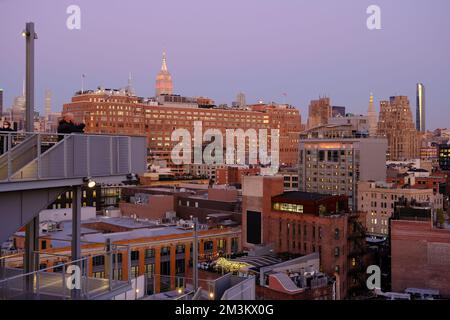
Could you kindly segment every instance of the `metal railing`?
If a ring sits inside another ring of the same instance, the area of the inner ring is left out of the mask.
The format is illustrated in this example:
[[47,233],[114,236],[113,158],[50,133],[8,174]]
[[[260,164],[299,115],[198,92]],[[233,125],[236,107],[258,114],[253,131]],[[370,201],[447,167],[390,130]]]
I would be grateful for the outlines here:
[[66,135],[50,133],[15,133],[0,133],[0,182],[12,182],[17,181],[59,179],[122,175],[145,172],[146,168],[146,138],[142,136],[131,136],[88,134],[74,134]]
[[[131,251],[129,245],[123,245],[95,243],[89,242],[98,246],[84,249],[82,253],[83,257],[79,259],[71,261],[71,256],[63,253],[55,253],[47,251],[33,252],[39,258],[39,270],[25,274],[23,268],[24,257],[23,253],[14,254],[0,257],[0,299],[38,299],[42,298],[51,299],[94,299],[121,293],[131,287]],[[105,263],[99,277],[95,275],[90,259],[98,256],[104,256]],[[123,276],[117,272],[121,263],[117,261],[120,252],[122,259],[127,259],[128,267],[127,280],[122,280]],[[75,270],[72,266],[76,266],[80,269]],[[52,266],[48,266],[51,262]]]
[[[192,300],[195,293],[193,284],[194,278],[182,275],[175,276],[159,274],[145,274],[145,287],[147,299],[152,300]],[[198,285],[201,292],[200,299],[205,300],[213,300],[217,299],[216,294],[216,279],[204,279],[200,278],[198,281]]]

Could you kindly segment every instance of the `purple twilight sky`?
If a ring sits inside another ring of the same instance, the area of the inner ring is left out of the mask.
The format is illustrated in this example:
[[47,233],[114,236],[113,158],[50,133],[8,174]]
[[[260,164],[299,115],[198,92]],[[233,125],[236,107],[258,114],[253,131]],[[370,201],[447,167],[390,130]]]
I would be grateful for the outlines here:
[[[20,94],[24,75],[24,40],[20,35],[26,21],[34,21],[39,38],[36,43],[36,104],[38,110],[42,110],[44,91],[47,87],[53,91],[53,110],[58,111],[81,86],[81,74],[86,73],[86,88],[126,86],[129,71],[133,76],[133,84],[139,96],[152,96],[154,92],[154,79],[160,67],[162,50],[167,50],[168,66],[174,81],[175,93],[190,96],[201,95],[211,97],[218,103],[232,103],[238,91],[244,91],[250,104],[260,98],[269,101],[288,102],[300,108],[303,120],[306,121],[308,102],[320,95],[330,95],[333,105],[346,105],[349,112],[366,113],[370,92],[374,93],[377,102],[392,95],[408,95],[415,115],[415,84],[420,81],[426,85],[427,128],[450,127],[450,0],[421,1],[415,0],[207,0],[0,0],[0,88],[4,89],[6,107],[10,106],[14,97]],[[382,30],[369,31],[366,26],[366,8],[372,4],[380,5]],[[81,7],[81,30],[69,30],[66,26],[66,9],[71,3]]]

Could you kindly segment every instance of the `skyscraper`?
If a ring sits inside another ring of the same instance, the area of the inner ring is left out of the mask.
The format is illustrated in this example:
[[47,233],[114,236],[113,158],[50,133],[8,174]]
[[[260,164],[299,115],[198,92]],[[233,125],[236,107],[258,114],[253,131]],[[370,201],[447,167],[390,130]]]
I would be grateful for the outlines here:
[[426,131],[425,114],[425,88],[423,84],[422,83],[418,83],[416,87],[416,130],[420,132],[424,132]]
[[328,120],[332,115],[332,108],[330,104],[330,98],[324,97],[326,98],[320,98],[317,100],[311,100],[309,107],[308,121],[307,123],[308,129],[310,129],[320,125],[328,124]]
[[412,114],[408,97],[404,96],[392,96],[389,101],[380,101],[380,111],[377,134],[388,139],[388,146],[387,159],[393,161],[402,161],[410,159],[414,159],[419,156],[420,146],[419,136],[414,125]]
[[166,60],[166,54],[167,53],[163,52],[162,64],[161,69],[156,78],[156,86],[155,91],[156,97],[161,95],[168,94],[170,94],[169,95],[173,93],[173,84],[171,76],[169,72],[168,71]]
[[240,92],[239,92],[236,97],[237,106],[242,108],[246,106],[246,98],[244,93]]
[[44,103],[45,109],[45,118],[47,121],[51,113],[51,102],[52,94],[51,90],[47,89],[45,91],[45,99]]
[[371,136],[372,137],[377,135],[377,116],[376,111],[374,105],[374,98],[372,93],[371,92],[369,103],[368,112],[369,132],[369,136]]

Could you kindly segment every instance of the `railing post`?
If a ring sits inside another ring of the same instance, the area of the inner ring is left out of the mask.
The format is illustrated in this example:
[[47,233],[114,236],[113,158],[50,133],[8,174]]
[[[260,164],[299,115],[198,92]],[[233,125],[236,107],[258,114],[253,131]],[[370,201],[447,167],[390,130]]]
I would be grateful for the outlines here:
[[90,260],[89,256],[86,256],[85,258],[86,270],[85,268],[86,276],[85,274],[86,283],[85,288],[86,292],[85,297],[86,295],[86,299],[89,299],[89,283],[90,265]]
[[109,148],[110,150],[109,149],[110,157],[110,174],[113,175],[113,138],[111,135],[109,138],[109,142],[110,146]]
[[7,148],[8,152],[7,157],[7,180],[11,182],[12,168],[11,150],[11,144],[12,136],[13,135],[9,134],[6,136],[8,137],[7,142],[8,146]]
[[40,163],[41,158],[40,160],[41,153],[41,135],[39,134],[37,134],[37,178],[40,179],[41,177],[41,168]]
[[65,275],[66,271],[65,268],[65,264],[63,264],[62,267],[62,299],[64,300],[66,299],[65,297],[66,285],[65,281],[66,283]]
[[[72,204],[72,228],[71,251],[71,258],[72,262],[77,261],[72,264],[78,267],[80,266],[81,252],[81,197],[82,199],[81,190],[81,186],[74,186],[72,189],[73,193]],[[79,290],[75,288],[71,290],[71,297],[75,299],[79,299]]]
[[112,248],[111,239],[107,237],[105,246],[106,246],[106,260],[105,272],[107,272],[108,279],[109,285],[109,291],[113,291],[113,284],[112,286],[113,280],[113,259]]
[[91,170],[90,169],[90,137],[88,134],[86,137],[86,149],[87,167],[87,176],[88,176],[92,175],[90,173]]
[[132,173],[132,168],[131,163],[132,159],[131,154],[131,138],[130,136],[126,137],[128,138],[128,173]]
[[63,157],[64,172],[64,176],[66,179],[68,175],[67,172],[67,140],[65,134],[63,137],[63,152],[64,150]]
[[36,294],[38,299],[40,299],[40,270],[36,272]]
[[128,245],[127,252],[128,258],[127,262],[128,266],[128,283],[131,284],[131,252],[130,245]]

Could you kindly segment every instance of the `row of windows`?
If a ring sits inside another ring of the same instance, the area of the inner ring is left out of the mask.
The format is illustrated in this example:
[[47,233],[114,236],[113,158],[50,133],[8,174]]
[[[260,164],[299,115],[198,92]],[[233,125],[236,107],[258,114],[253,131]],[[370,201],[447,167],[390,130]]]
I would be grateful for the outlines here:
[[[283,233],[283,224],[286,224],[287,234],[288,239],[291,235],[294,240],[296,235],[300,238],[302,233],[302,228],[303,230],[303,237],[306,238],[308,229],[307,224],[303,224],[303,228],[302,227],[302,223],[298,222],[298,223],[294,222],[286,221],[282,219],[279,219],[278,224],[279,230],[279,234],[280,238],[284,236]],[[311,225],[312,234],[312,238],[316,240],[316,228],[318,232],[318,239],[322,239],[323,236],[322,227],[318,226],[317,228],[315,224]],[[340,232],[339,228],[335,228],[333,236],[335,240],[340,240]]]
[[288,203],[273,203],[273,208],[274,210],[290,212],[299,213],[303,213],[303,205],[294,204]]
[[[100,266],[104,265],[105,261],[105,255],[99,255],[92,258],[92,262],[93,266]],[[217,239],[217,248],[220,252],[226,250],[226,239]],[[213,241],[208,240],[203,242],[203,247],[204,251],[213,251]],[[145,258],[147,259],[155,257],[155,248],[150,248],[145,250]],[[232,238],[231,244],[231,248],[232,252],[237,252],[238,248],[238,238]],[[160,250],[160,256],[170,256],[170,247],[162,247]],[[185,245],[181,244],[176,246],[175,254],[181,254],[185,253]],[[135,250],[130,253],[131,261],[139,260],[139,250]],[[113,255],[113,260],[120,264],[122,261],[122,253],[118,253]],[[192,244],[190,247],[190,252],[192,252]]]

